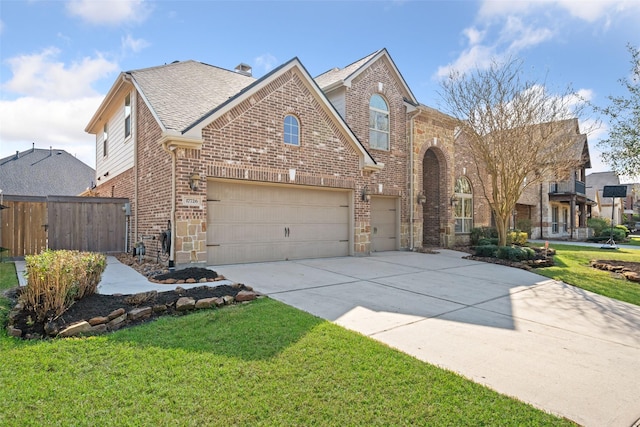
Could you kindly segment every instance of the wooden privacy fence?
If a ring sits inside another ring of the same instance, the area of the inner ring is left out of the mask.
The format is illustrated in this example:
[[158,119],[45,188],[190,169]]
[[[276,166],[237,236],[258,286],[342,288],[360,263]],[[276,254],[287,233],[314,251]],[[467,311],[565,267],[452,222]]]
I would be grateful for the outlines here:
[[59,196],[38,197],[18,196],[5,196],[2,203],[6,208],[0,211],[1,223],[0,246],[7,249],[4,256],[17,257],[39,253],[46,249],[66,249],[97,252],[125,252],[126,216],[123,208],[128,199],[124,198],[106,198]]

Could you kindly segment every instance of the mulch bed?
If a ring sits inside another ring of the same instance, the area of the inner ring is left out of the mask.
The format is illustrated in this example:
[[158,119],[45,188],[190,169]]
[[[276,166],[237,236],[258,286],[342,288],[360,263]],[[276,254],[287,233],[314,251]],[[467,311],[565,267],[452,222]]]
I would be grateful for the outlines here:
[[[53,320],[59,325],[69,325],[75,322],[101,316],[105,316],[114,311],[123,308],[127,311],[143,305],[165,305],[168,310],[161,312],[154,312],[150,317],[127,323],[126,328],[142,323],[147,322],[161,316],[183,314],[175,310],[177,300],[182,297],[190,297],[196,300],[228,296],[236,296],[241,290],[252,290],[243,284],[225,285],[215,285],[215,282],[207,281],[221,278],[215,271],[203,268],[189,268],[172,272],[161,266],[151,263],[126,263],[155,282],[161,280],[172,279],[177,283],[175,289],[166,291],[149,293],[149,298],[141,300],[130,295],[112,295],[94,294],[77,301],[59,317]],[[38,322],[34,313],[25,309],[13,317],[13,326],[23,331],[23,337],[30,338],[36,338],[45,337],[45,322]],[[17,303],[19,295],[19,287],[6,292],[6,296],[11,300],[13,305]],[[201,286],[187,289],[181,288],[180,283],[206,282]],[[130,256],[125,254],[120,256],[129,261]]]

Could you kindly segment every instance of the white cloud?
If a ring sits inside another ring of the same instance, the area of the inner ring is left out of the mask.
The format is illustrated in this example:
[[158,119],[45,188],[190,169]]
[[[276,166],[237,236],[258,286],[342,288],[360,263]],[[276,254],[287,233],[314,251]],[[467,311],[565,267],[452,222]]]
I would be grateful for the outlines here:
[[516,54],[530,46],[535,46],[543,42],[552,38],[554,31],[548,28],[536,28],[533,26],[528,26],[523,23],[522,19],[514,16],[509,16],[501,30],[500,39],[508,44],[507,51],[512,54]]
[[123,51],[130,51],[136,53],[138,53],[151,44],[143,39],[135,39],[129,34],[126,36],[121,38],[121,43]]
[[102,96],[95,96],[70,100],[47,100],[31,97],[25,97],[12,101],[0,101],[0,119],[3,124],[0,128],[0,157],[5,157],[13,153],[31,148],[31,144],[35,143],[35,148],[47,148],[51,146],[58,149],[63,149],[89,165],[95,168],[95,137],[84,132],[85,127],[102,100]]
[[268,72],[272,70],[277,64],[277,59],[273,55],[269,53],[264,53],[266,54],[261,55],[254,60],[256,66],[263,70],[264,72]]
[[12,69],[13,77],[1,86],[4,90],[18,94],[48,99],[74,99],[80,97],[95,95],[95,90],[90,86],[93,82],[105,77],[118,70],[118,63],[111,62],[99,55],[93,58],[85,57],[79,62],[75,62],[69,65],[55,60],[60,52],[57,48],[48,48],[39,53],[31,55],[24,55],[10,58],[6,61]]
[[640,3],[636,0],[542,0],[503,1],[489,0],[483,0],[478,14],[480,19],[490,19],[503,16],[512,15],[526,15],[540,10],[547,11],[551,8],[558,8],[564,10],[574,17],[590,23],[602,20],[606,26],[612,14],[627,13],[640,10]]
[[114,0],[110,1],[88,0],[72,0],[67,3],[67,9],[71,15],[80,17],[83,20],[91,24],[102,25],[119,25],[125,23],[139,23],[145,21],[151,12],[150,6],[143,0]]
[[436,78],[441,78],[448,77],[450,72],[454,70],[464,73],[472,69],[481,68],[486,68],[497,56],[495,48],[491,46],[476,45],[467,49],[453,62],[444,66],[439,67],[436,73]]
[[485,31],[481,31],[476,28],[467,28],[463,30],[463,34],[468,38],[468,41],[470,45],[475,45],[480,43],[484,38],[486,34],[486,32]]

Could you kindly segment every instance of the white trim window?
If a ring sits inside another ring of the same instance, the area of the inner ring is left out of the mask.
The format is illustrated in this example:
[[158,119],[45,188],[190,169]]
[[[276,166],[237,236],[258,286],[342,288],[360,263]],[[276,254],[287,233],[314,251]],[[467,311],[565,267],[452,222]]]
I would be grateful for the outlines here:
[[552,233],[556,234],[559,233],[559,207],[557,206],[552,206]]
[[129,137],[132,131],[131,128],[132,121],[131,120],[131,94],[127,94],[125,98],[124,107],[124,133],[125,139]]
[[283,135],[284,143],[286,144],[298,146],[300,145],[300,128],[299,121],[297,117],[293,115],[287,115],[284,119],[284,131]]
[[389,150],[389,109],[387,104],[383,97],[375,93],[370,99],[369,108],[370,113],[369,122],[369,143],[371,148],[383,150]]
[[103,127],[103,157],[106,157],[108,154],[108,125],[106,122]]
[[470,233],[473,226],[473,200],[472,187],[470,181],[465,177],[460,177],[455,181],[454,192],[454,207],[455,229],[455,233]]

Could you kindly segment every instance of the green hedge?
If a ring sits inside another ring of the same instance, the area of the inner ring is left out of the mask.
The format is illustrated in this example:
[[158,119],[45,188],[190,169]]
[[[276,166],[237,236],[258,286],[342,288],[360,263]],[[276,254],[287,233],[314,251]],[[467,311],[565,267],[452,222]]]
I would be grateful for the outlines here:
[[498,245],[488,244],[486,245],[476,246],[475,249],[475,254],[476,256],[485,257],[496,257],[496,256],[498,249]]
[[535,255],[535,251],[529,247],[519,246],[503,246],[498,248],[496,256],[500,259],[505,259],[513,261],[520,261],[534,259]]
[[515,230],[507,233],[507,245],[509,245],[513,244],[522,246],[526,244],[528,239],[528,233],[517,230]]

